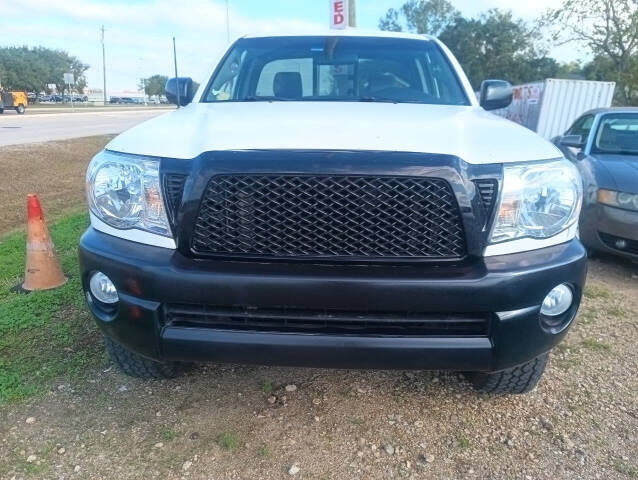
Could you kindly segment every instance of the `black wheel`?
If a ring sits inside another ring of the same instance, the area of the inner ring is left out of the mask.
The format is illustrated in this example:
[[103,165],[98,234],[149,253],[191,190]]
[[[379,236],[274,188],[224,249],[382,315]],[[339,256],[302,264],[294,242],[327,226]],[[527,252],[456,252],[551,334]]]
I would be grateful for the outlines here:
[[471,373],[467,375],[473,386],[477,390],[482,393],[494,395],[517,394],[521,394],[526,393],[534,389],[541,377],[545,369],[548,359],[548,354],[546,353],[522,365],[501,371],[492,373]]
[[177,362],[160,362],[149,359],[139,355],[127,349],[106,335],[105,340],[106,347],[111,359],[125,374],[134,377],[146,379],[161,379],[172,378],[182,375],[186,369],[185,364]]
[[4,112],[4,108],[0,107],[0,114],[3,114]]
[[25,108],[23,104],[19,104],[15,109],[18,114],[24,114],[25,112]]

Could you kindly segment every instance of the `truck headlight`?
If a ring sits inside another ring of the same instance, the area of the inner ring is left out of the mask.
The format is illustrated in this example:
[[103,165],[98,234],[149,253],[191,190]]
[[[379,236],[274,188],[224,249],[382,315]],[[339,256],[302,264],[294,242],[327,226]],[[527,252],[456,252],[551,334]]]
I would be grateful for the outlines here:
[[491,244],[525,237],[539,239],[551,237],[565,230],[577,221],[582,200],[582,181],[579,173],[572,163],[564,159],[544,162],[508,165],[504,166],[504,175],[500,205],[491,236]]
[[159,160],[151,158],[120,154],[103,150],[95,156],[89,165],[86,178],[89,209],[94,215],[108,225],[121,230],[138,229],[165,236],[171,236],[170,230],[162,197],[159,176]]

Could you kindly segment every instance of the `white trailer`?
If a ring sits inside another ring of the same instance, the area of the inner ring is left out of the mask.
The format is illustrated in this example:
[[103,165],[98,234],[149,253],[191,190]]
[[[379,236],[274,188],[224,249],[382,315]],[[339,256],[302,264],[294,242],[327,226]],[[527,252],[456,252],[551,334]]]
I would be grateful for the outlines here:
[[549,78],[543,81],[513,86],[513,102],[506,108],[492,112],[527,127],[547,139],[560,135],[569,127],[576,118],[589,109],[610,106],[612,101],[615,86],[615,82],[606,82]]

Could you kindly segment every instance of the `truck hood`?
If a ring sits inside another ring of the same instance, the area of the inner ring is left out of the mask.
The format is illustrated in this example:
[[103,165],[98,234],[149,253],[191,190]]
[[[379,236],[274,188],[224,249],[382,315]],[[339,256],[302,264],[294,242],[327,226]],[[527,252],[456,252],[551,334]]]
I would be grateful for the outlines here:
[[556,147],[533,132],[514,123],[491,114],[478,107],[410,104],[336,102],[237,102],[197,103],[157,117],[138,125],[116,137],[106,146],[110,150],[133,154],[184,159],[193,158],[206,151],[234,150],[351,150],[417,152],[454,155],[472,164],[500,163],[557,158],[563,155]]

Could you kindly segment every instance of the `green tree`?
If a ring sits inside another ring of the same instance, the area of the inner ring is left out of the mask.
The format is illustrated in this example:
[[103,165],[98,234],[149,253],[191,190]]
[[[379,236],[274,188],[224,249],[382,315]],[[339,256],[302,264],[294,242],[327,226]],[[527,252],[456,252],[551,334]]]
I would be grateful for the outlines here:
[[397,10],[392,8],[388,10],[385,17],[379,20],[379,28],[383,30],[392,31],[401,31],[405,28],[406,30],[424,34],[437,35],[453,22],[456,18],[460,17],[460,12],[455,9],[451,3],[446,0],[409,0]]
[[55,84],[60,92],[68,88],[64,85],[63,74],[69,72],[74,74],[76,81],[73,90],[81,93],[86,85],[86,80],[84,74],[88,66],[75,57],[62,50],[54,50],[42,47],[31,48],[26,46],[14,47],[0,47],[0,82],[4,88],[13,90],[42,91],[47,91],[47,84]]
[[560,43],[575,42],[586,45],[594,56],[594,60],[583,68],[588,78],[612,81],[617,83],[616,94],[618,103],[630,105],[638,105],[638,0],[563,0],[560,7],[547,11],[542,20],[542,24],[547,27],[553,40]]
[[464,18],[447,0],[430,0],[422,1],[410,0],[397,10],[390,9],[379,23],[381,29],[398,31],[405,30],[420,33],[426,33],[438,36],[451,50],[460,62],[474,89],[478,89],[482,80],[489,78],[502,78],[516,84],[539,80],[551,76],[556,76],[560,71],[560,65],[554,59],[547,57],[538,40],[538,32],[519,19],[515,19],[509,11],[504,12],[497,9],[491,9],[476,18]]
[[453,52],[463,67],[474,89],[478,89],[482,80],[489,78],[501,78],[516,84],[540,80],[547,77],[556,76],[559,70],[559,64],[552,58],[547,57],[544,51],[536,42],[536,32],[520,19],[514,19],[511,12],[504,12],[497,9],[491,9],[474,20],[458,17],[442,31],[439,37]]
[[164,95],[165,89],[165,85],[169,77],[162,75],[156,74],[142,80],[139,85],[140,90],[144,90],[145,94],[149,96],[159,96]]

